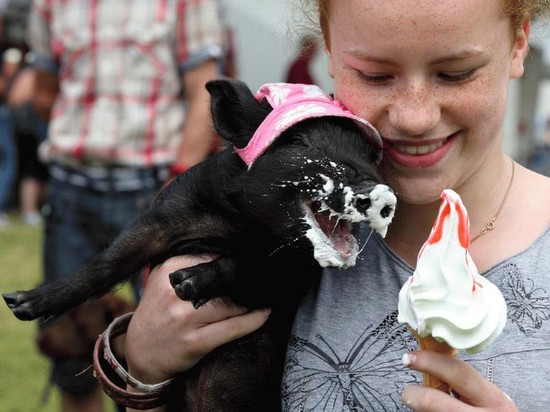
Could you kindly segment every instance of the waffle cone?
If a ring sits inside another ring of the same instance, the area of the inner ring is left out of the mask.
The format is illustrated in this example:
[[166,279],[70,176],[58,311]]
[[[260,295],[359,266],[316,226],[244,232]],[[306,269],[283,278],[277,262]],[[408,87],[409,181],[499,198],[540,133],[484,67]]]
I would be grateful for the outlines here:
[[[455,349],[449,346],[447,343],[438,341],[431,336],[421,337],[417,334],[413,332],[419,344],[421,350],[428,350],[448,355],[453,357],[458,355],[458,350]],[[451,393],[451,387],[445,382],[433,376],[423,372],[423,383],[424,385],[447,393]]]

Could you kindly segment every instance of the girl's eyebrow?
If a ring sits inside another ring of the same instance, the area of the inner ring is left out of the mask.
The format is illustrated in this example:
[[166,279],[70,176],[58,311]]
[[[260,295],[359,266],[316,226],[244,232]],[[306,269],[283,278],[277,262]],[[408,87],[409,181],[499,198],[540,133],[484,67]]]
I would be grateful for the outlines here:
[[362,60],[369,61],[375,63],[383,64],[388,65],[398,66],[398,63],[390,58],[384,58],[371,55],[366,52],[358,50],[349,50],[344,52],[344,54],[361,59]]
[[431,64],[438,64],[446,62],[465,60],[482,56],[483,52],[475,49],[471,49],[441,57],[434,60]]
[[[466,50],[442,56],[437,58],[430,62],[430,64],[435,65],[447,62],[460,61],[479,57],[483,55],[483,51],[476,49],[468,49]],[[398,66],[399,64],[394,60],[392,58],[380,57],[373,55],[371,55],[363,51],[357,50],[349,50],[344,52],[344,54],[361,59],[367,61],[375,63],[393,66]]]

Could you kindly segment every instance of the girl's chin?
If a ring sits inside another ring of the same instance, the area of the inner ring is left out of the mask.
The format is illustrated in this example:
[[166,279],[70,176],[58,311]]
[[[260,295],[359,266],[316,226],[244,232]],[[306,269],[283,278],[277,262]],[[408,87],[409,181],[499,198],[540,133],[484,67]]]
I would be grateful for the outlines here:
[[435,202],[439,203],[441,194],[444,189],[452,188],[449,182],[441,181],[442,174],[433,177],[423,176],[414,176],[414,174],[398,173],[389,173],[387,174],[383,172],[388,184],[396,194],[398,201],[397,207],[399,207],[399,202],[403,202],[411,204],[430,204]]

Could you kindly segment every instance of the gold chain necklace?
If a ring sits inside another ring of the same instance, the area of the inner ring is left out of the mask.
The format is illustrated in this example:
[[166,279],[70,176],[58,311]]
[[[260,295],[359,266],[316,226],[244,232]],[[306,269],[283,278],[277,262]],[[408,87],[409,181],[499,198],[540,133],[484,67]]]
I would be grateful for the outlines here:
[[495,222],[499,216],[506,202],[511,189],[514,177],[515,171],[515,162],[511,158],[512,164],[512,173],[509,184],[502,202],[496,214],[491,221],[486,224],[483,230],[470,241],[470,245],[480,237],[495,228]]

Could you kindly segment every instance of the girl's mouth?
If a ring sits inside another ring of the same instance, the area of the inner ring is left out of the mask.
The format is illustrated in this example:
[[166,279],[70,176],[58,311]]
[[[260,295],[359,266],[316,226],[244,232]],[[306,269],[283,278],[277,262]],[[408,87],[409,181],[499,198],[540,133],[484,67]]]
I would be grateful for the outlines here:
[[452,146],[453,142],[457,139],[459,133],[455,133],[445,138],[437,141],[425,142],[407,142],[406,145],[403,141],[393,142],[387,139],[383,141],[385,144],[384,151],[385,156],[393,162],[399,165],[411,168],[429,167],[439,162],[446,154]]
[[447,140],[447,139],[436,143],[423,145],[403,145],[397,144],[393,146],[397,151],[408,154],[413,155],[422,155],[430,153],[434,151],[443,145]]

